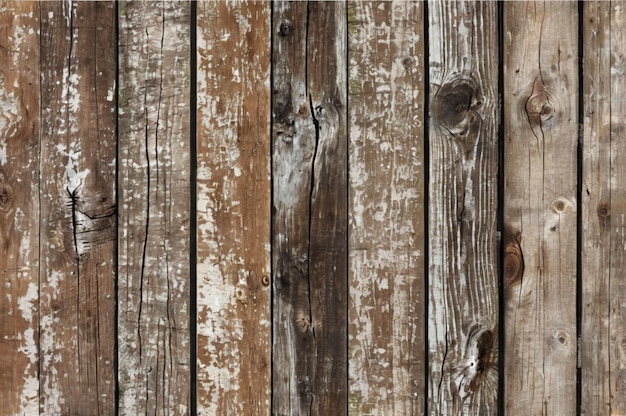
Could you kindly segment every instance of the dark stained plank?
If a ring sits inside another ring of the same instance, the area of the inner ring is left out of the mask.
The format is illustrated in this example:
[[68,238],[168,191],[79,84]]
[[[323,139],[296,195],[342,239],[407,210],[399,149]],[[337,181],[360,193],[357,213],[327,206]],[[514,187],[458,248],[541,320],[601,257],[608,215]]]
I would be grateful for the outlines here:
[[0,282],[0,394],[1,412],[10,415],[33,415],[39,413],[38,348],[38,319],[37,308],[39,295],[38,278],[39,244],[39,85],[39,2],[0,2],[0,9]]
[[274,294],[273,317],[273,413],[277,415],[342,415],[347,413],[347,145],[347,61],[346,4],[342,2],[280,2],[273,3],[273,109],[272,165],[273,189],[273,275]]
[[191,372],[189,318],[190,286],[189,267],[190,245],[190,74],[190,3],[181,1],[149,2],[119,2],[119,95],[118,99],[119,125],[119,233],[118,271],[119,335],[119,390],[121,415],[151,414],[164,415],[186,415],[190,413]]
[[583,73],[584,120],[583,153],[581,272],[582,276],[582,303],[581,350],[582,386],[581,415],[626,414],[626,283],[622,277],[626,266],[626,223],[626,190],[623,182],[626,177],[626,144],[623,139],[626,123],[626,105],[623,100],[626,93],[625,55],[626,51],[626,21],[624,17],[626,2],[620,1],[585,1],[582,36],[584,64]]
[[115,78],[115,11],[113,2],[70,2],[40,2],[41,28],[41,172],[40,277],[40,409],[42,414],[78,414],[111,415],[115,408],[115,374],[114,370],[115,324],[115,303],[114,284],[116,207],[115,186],[116,145],[114,100]]
[[197,247],[198,299],[197,333],[198,415],[269,415],[271,394],[270,207],[271,194],[270,167],[270,28],[271,4],[265,1],[220,2],[198,2],[197,35],[198,44],[197,173]]
[[429,316],[428,326],[429,356],[428,413],[436,415],[468,414],[483,415],[497,414],[498,373],[498,294],[497,193],[499,107],[498,100],[497,13],[495,2],[452,2],[430,1],[429,6],[429,46],[430,104],[429,135],[430,155],[429,214]]
[[504,221],[509,234],[503,238],[508,242],[505,275],[505,404],[507,414],[547,414],[572,415],[576,413],[576,256],[577,216],[576,212],[578,120],[578,15],[576,2],[529,2],[504,2],[504,29],[505,193]]
[[425,413],[425,369],[426,347],[425,341],[424,220],[424,82],[423,3],[418,1],[358,1],[349,2],[349,94],[350,146],[349,229],[350,241],[349,264],[349,413],[356,415],[420,415]]

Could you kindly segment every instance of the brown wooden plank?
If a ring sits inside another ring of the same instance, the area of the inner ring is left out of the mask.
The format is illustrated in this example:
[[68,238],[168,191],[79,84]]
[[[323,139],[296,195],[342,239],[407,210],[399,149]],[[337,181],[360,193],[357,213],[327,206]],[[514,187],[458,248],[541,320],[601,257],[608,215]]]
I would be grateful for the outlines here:
[[450,2],[430,1],[429,6],[429,41],[430,107],[429,142],[430,150],[429,221],[429,353],[428,414],[465,414],[484,415],[497,413],[498,370],[498,308],[497,235],[498,107],[497,6],[495,2]]
[[273,3],[273,139],[273,251],[274,291],[273,320],[274,335],[273,378],[273,413],[279,415],[342,415],[347,413],[347,129],[347,84],[346,6],[344,2],[280,2]]
[[420,415],[425,413],[425,358],[424,213],[424,77],[423,4],[418,1],[358,1],[350,1],[348,12],[349,48],[350,185],[349,228],[350,242],[349,265],[350,270],[349,347],[349,413],[356,415]]
[[199,2],[197,12],[198,67],[197,154],[197,200],[198,222],[197,269],[198,315],[197,326],[198,414],[215,415],[270,415],[271,363],[270,270],[270,63],[270,3],[263,1],[237,1],[233,2]]
[[505,385],[505,406],[508,414],[557,414],[568,415],[576,413],[576,235],[577,231],[576,218],[578,107],[578,21],[577,4],[573,2],[508,2],[504,4],[504,25],[505,199],[504,220],[511,237],[505,238],[510,244],[508,266],[505,275],[506,292],[505,331],[506,336]]
[[41,410],[43,414],[112,414],[115,405],[114,338],[115,324],[114,267],[115,237],[115,157],[116,151],[114,102],[115,72],[114,2],[47,2],[41,4],[41,145],[40,306],[40,364]]
[[624,247],[626,243],[626,193],[623,180],[626,176],[626,145],[623,139],[623,133],[626,127],[626,106],[623,101],[626,91],[625,62],[626,22],[623,14],[626,8],[626,1],[594,1],[584,3],[583,46],[584,66],[583,71],[584,115],[582,206],[582,307],[581,346],[582,388],[581,415],[626,414],[626,284],[622,276],[626,266]]
[[187,415],[190,411],[190,338],[189,327],[190,185],[190,100],[190,3],[180,1],[149,2],[134,1],[119,3],[119,160],[119,255],[118,259],[119,335],[119,378],[120,414]]
[[38,353],[38,316],[37,312],[39,292],[38,282],[39,240],[39,127],[39,4],[35,2],[0,2],[0,259],[0,365],[0,401],[3,413],[9,415],[33,415],[39,412]]

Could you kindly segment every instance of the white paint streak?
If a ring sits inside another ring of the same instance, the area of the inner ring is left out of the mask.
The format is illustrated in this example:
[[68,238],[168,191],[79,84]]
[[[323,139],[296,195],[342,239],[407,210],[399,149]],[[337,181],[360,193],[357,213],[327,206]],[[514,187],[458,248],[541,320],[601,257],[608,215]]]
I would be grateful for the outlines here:
[[0,74],[0,166],[7,164],[7,142],[17,131],[22,117],[20,101],[15,95],[13,91],[9,92],[4,87],[4,79]]

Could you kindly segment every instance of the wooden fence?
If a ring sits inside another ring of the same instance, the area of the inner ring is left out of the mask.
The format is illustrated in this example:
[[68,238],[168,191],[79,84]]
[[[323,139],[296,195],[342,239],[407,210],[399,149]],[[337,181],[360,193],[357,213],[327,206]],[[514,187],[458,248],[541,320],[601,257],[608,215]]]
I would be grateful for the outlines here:
[[626,2],[422,2],[418,1],[276,2],[242,1],[0,2],[0,413],[7,415],[453,415],[626,415]]

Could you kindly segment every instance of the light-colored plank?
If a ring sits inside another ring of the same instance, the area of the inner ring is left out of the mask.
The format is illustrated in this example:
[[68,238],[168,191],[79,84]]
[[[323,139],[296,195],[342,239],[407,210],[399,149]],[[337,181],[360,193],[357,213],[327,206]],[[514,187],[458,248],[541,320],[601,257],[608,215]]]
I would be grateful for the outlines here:
[[584,59],[583,78],[584,116],[582,206],[582,238],[581,267],[582,281],[581,372],[582,380],[581,415],[611,415],[626,414],[626,285],[622,275],[626,269],[626,253],[624,249],[626,241],[626,193],[624,182],[626,175],[626,145],[622,137],[626,127],[626,105],[623,100],[626,93],[625,57],[626,51],[626,1],[594,1],[584,3],[583,53]]
[[119,3],[119,96],[118,100],[119,124],[119,245],[118,270],[119,378],[120,414],[187,415],[190,411],[190,370],[189,296],[190,290],[189,268],[190,244],[190,97],[190,3],[181,1],[149,2],[133,1]]
[[429,139],[430,152],[429,217],[429,314],[428,332],[429,356],[428,413],[436,415],[468,414],[477,415],[496,414],[498,386],[498,252],[497,237],[498,105],[497,8],[496,2],[453,2],[431,1],[429,5],[429,72],[430,76]]
[[280,2],[273,3],[273,127],[273,249],[274,295],[273,316],[274,344],[273,367],[273,412],[278,415],[344,415],[347,411],[347,144],[347,59],[346,6],[344,2]]
[[577,220],[576,216],[578,112],[578,15],[576,2],[528,2],[504,2],[504,51],[505,171],[504,219],[507,229],[514,238],[506,239],[515,243],[509,253],[523,260],[523,271],[512,268],[506,278],[505,343],[505,406],[508,415],[528,414],[571,415],[576,414],[576,248]]
[[40,377],[41,413],[46,414],[87,414],[110,415],[115,409],[115,374],[114,370],[115,322],[114,268],[115,260],[115,154],[116,150],[114,101],[115,77],[114,2],[90,3],[89,2],[41,2],[41,146],[40,305]]
[[0,107],[0,325],[0,393],[1,412],[8,415],[34,415],[39,413],[38,350],[38,319],[37,308],[39,291],[38,282],[39,254],[39,97],[39,4],[35,2],[1,2],[0,7]]
[[271,194],[270,171],[270,26],[271,4],[265,1],[238,1],[234,2],[199,2],[197,26],[198,54],[197,188],[198,234],[197,256],[198,306],[197,329],[198,415],[270,415],[271,381],[270,254],[270,200]]
[[420,415],[425,413],[425,346],[424,213],[424,77],[423,4],[418,1],[358,1],[349,3],[349,52],[350,182],[349,233],[350,237],[349,380],[349,413],[355,415]]

